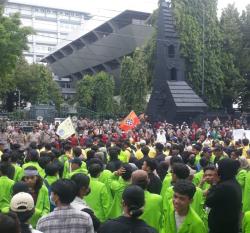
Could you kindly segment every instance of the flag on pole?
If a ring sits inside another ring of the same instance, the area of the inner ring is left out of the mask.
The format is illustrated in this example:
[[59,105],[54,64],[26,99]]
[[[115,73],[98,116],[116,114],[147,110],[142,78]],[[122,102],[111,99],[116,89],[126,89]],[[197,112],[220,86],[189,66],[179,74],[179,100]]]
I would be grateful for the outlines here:
[[72,121],[70,117],[66,118],[58,127],[56,133],[61,139],[66,139],[70,137],[72,135],[76,133]]
[[139,123],[140,125],[140,120],[137,116],[134,111],[131,111],[127,117],[122,121],[120,123],[120,129],[124,130],[122,131],[127,131],[132,129],[136,127]]

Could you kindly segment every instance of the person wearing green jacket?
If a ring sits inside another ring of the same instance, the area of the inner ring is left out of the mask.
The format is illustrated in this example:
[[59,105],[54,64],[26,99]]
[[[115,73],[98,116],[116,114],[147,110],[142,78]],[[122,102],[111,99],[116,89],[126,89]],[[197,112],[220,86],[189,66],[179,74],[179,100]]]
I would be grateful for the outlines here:
[[17,163],[19,155],[18,151],[12,151],[10,154],[10,156],[11,162],[15,169],[15,173],[13,179],[16,182],[20,181],[22,179],[23,171],[22,169]]
[[45,174],[44,170],[40,167],[38,163],[39,155],[37,151],[38,150],[30,150],[27,157],[29,161],[30,162],[28,162],[24,164],[23,164],[22,168],[23,170],[22,175],[24,175],[24,171],[26,168],[31,166],[36,168],[36,169],[41,177],[44,178]]
[[44,180],[44,182],[47,188],[49,189],[50,186],[59,179],[59,174],[58,176],[59,170],[58,166],[54,163],[50,163],[46,165],[45,170],[45,175],[46,173]]
[[88,172],[86,168],[86,165],[82,166],[84,162],[82,162],[82,160],[78,157],[74,157],[73,159],[69,161],[70,171],[70,173],[68,173],[67,178],[70,179],[73,175],[81,173],[82,174],[88,174]]
[[[122,213],[123,209],[122,204],[122,194],[125,189],[131,182],[131,177],[133,169],[132,168],[130,164],[124,164],[118,171],[114,172],[113,180],[111,182],[110,187],[113,198],[113,199],[109,213],[109,218],[111,219],[119,217]],[[118,181],[117,179],[118,177]]]
[[193,183],[187,180],[180,180],[175,183],[174,188],[174,195],[173,200],[170,200],[169,207],[166,217],[165,230],[166,233],[207,233],[207,230],[202,220],[201,219],[192,208],[191,205],[193,197],[196,191],[196,189]]
[[35,211],[30,220],[31,225],[35,228],[38,221],[41,217],[49,213],[50,211],[50,206],[49,195],[47,187],[43,184],[42,178],[40,177],[38,172],[36,168],[31,166],[32,167],[27,167],[24,171],[24,175],[23,180],[29,187],[30,194],[31,194],[34,200],[35,204]]
[[88,196],[84,197],[84,198],[86,202],[91,208],[94,212],[97,218],[102,222],[106,221],[108,217],[109,211],[111,204],[111,198],[106,187],[102,182],[98,181],[98,177],[99,177],[102,170],[102,168],[100,164],[96,163],[93,163],[88,166],[88,171],[90,175],[91,179],[90,180],[90,186],[91,192]]
[[244,217],[242,223],[242,233],[250,233],[250,211],[247,211],[244,215]]
[[250,211],[250,197],[249,199],[250,193],[250,170],[248,170],[245,175],[245,181],[243,195],[243,212],[245,212]]
[[204,168],[204,174],[202,179],[198,185],[198,187],[204,191],[205,193],[211,186],[211,185],[215,184],[218,180],[218,176],[216,167],[213,165],[208,165],[208,166]]
[[7,176],[9,165],[9,164],[5,162],[1,162],[3,163],[0,163],[0,212],[8,212],[8,210],[10,206],[10,201],[12,197],[12,190],[14,183],[15,182],[7,177]]
[[132,173],[132,184],[140,187],[144,190],[145,198],[145,203],[143,213],[140,217],[140,219],[144,220],[147,224],[155,229],[159,232],[163,230],[163,224],[164,226],[163,217],[163,207],[162,198],[161,196],[157,194],[153,194],[146,190],[149,183],[149,178],[147,172],[146,172],[142,170],[137,170]]

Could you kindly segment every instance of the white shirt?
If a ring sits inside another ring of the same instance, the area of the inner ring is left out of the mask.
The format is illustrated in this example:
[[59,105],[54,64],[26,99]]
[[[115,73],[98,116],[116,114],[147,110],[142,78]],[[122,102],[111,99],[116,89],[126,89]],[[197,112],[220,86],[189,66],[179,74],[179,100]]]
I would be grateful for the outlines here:
[[182,224],[186,216],[182,216],[178,215],[178,214],[175,210],[175,219],[177,232],[180,228],[180,227]]

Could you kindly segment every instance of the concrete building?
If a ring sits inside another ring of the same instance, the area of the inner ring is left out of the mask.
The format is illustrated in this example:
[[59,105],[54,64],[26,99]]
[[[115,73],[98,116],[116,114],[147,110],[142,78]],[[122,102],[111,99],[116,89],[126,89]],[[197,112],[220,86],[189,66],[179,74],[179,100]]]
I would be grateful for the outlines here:
[[91,16],[87,13],[83,12],[73,11],[62,9],[58,9],[41,6],[20,3],[14,0],[10,0],[5,3],[4,15],[8,16],[19,11],[20,15],[21,21],[24,26],[31,26],[35,31],[36,35],[29,36],[28,41],[29,51],[24,51],[24,55],[29,63],[38,62],[45,56],[55,49],[55,46],[57,46],[68,37],[69,33],[75,30],[83,30],[84,28],[85,20],[88,20]]
[[120,64],[123,57],[130,54],[138,47],[142,45],[152,36],[153,28],[146,23],[151,14],[137,11],[126,10],[104,23],[103,22],[98,26],[78,38],[45,56],[42,61],[48,64],[55,75],[58,82],[62,89],[63,94],[66,99],[75,94],[76,82],[81,79],[87,74],[94,74],[101,71],[105,71],[113,75],[118,86],[119,84],[120,68]]

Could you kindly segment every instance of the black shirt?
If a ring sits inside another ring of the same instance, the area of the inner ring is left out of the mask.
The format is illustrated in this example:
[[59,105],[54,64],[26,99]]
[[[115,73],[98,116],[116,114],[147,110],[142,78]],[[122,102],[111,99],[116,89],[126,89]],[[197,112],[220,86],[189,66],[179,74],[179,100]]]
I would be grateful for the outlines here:
[[143,220],[130,218],[122,216],[115,219],[111,220],[110,220],[103,224],[98,231],[98,233],[157,233],[157,231],[153,228],[147,225]]

